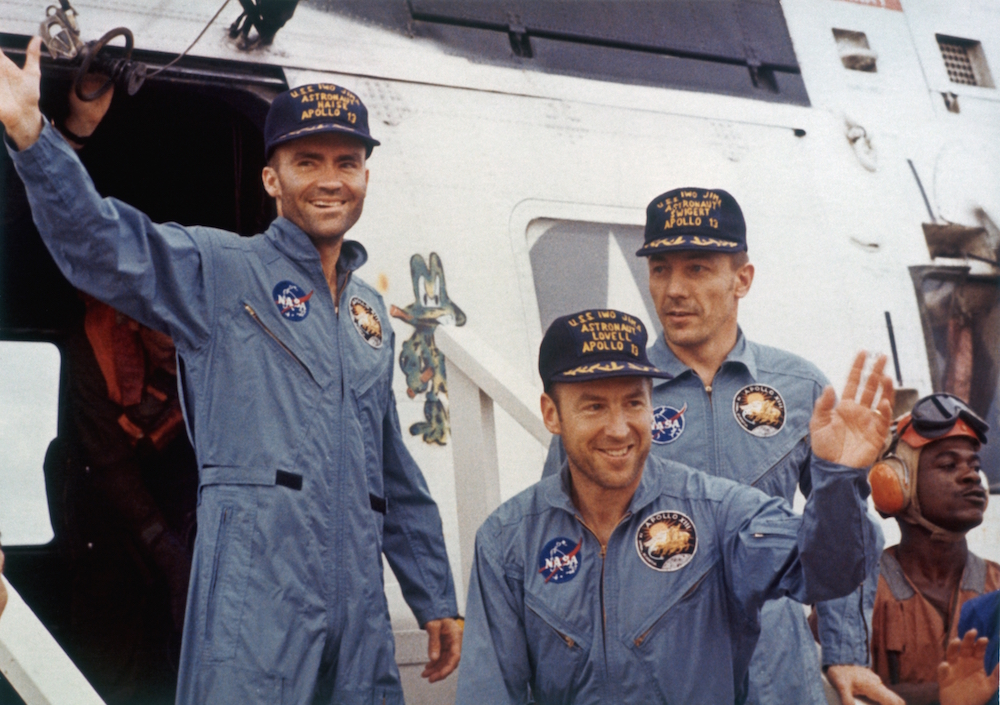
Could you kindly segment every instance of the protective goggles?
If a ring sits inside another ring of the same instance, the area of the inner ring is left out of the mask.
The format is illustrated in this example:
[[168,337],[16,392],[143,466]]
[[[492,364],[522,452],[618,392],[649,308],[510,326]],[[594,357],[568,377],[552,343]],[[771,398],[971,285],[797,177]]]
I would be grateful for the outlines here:
[[982,444],[986,444],[989,425],[959,398],[951,394],[937,393],[919,400],[910,413],[899,421],[897,427],[902,430],[898,437],[913,448],[919,448],[933,441],[952,436],[966,436],[975,438]]

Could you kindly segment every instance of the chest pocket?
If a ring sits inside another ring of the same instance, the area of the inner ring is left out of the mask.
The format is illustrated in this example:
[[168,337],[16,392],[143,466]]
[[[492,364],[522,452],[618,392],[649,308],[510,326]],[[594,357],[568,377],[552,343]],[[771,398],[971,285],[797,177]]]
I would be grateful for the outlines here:
[[383,472],[383,450],[384,432],[383,423],[390,400],[390,375],[392,360],[391,350],[380,351],[374,365],[364,370],[364,375],[356,386],[352,385],[350,392],[354,402],[360,433],[359,437],[364,448],[364,462],[369,491],[372,496],[373,508],[380,503],[384,506],[386,499]]
[[[682,674],[684,669],[675,665],[690,660],[690,653],[713,649],[713,659],[731,661],[731,619],[728,615],[722,564],[716,562],[702,569],[693,580],[680,587],[680,593],[676,599],[651,610],[641,625],[630,633],[622,635],[622,639],[634,658],[635,680],[650,683],[650,691],[658,693],[657,702],[668,702],[668,692],[672,702],[732,702],[731,685],[704,682]],[[719,672],[732,672],[723,665],[718,668]],[[685,692],[692,685],[696,692]]]
[[532,687],[537,701],[547,703],[563,703],[570,704],[572,695],[588,677],[586,669],[591,647],[590,635],[580,633],[546,606],[540,598],[527,591],[524,596],[525,608],[525,630],[532,668],[536,675]]

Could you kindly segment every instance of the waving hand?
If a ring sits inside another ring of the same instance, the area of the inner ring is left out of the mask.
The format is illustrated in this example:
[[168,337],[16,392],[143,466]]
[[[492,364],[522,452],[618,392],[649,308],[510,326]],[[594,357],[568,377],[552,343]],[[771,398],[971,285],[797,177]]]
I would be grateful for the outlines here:
[[[811,441],[814,453],[820,458],[843,465],[859,468],[870,466],[877,458],[887,436],[892,412],[890,399],[893,393],[892,379],[882,373],[886,363],[885,355],[878,356],[871,372],[862,388],[861,377],[867,354],[860,351],[855,359],[844,390],[843,397],[838,404],[833,388],[828,386],[816,402],[810,424]],[[875,401],[879,388],[882,392],[877,405]]]
[[30,146],[37,140],[41,130],[41,113],[39,108],[40,86],[40,75],[39,60],[41,39],[35,36],[28,44],[24,68],[19,68],[7,56],[0,52],[0,120],[10,137],[19,149],[24,149]]

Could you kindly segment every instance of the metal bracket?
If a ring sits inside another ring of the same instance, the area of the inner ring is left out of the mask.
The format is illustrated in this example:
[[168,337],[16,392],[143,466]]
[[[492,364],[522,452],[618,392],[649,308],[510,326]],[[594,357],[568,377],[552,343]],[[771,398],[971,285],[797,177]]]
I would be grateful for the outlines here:
[[77,58],[85,46],[80,37],[79,27],[77,21],[77,13],[67,0],[63,0],[63,7],[49,6],[46,11],[46,17],[40,25],[40,35],[53,59],[73,60]]

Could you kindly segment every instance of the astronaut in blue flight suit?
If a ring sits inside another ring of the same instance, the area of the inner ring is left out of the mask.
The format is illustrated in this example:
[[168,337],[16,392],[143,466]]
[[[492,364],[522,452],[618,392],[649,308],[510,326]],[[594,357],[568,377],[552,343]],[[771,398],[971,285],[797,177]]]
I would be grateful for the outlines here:
[[882,373],[886,357],[879,358],[863,388],[860,384],[864,353],[856,359],[840,404],[829,386],[822,392],[811,418],[813,490],[802,517],[794,514],[786,502],[740,483],[716,477],[650,455],[652,415],[651,378],[670,378],[647,360],[645,327],[635,317],[613,310],[589,310],[554,320],[540,346],[539,369],[546,391],[541,400],[545,427],[561,437],[568,457],[559,474],[546,478],[502,505],[479,529],[468,598],[464,653],[459,673],[458,705],[527,703],[550,704],[681,703],[685,705],[743,703],[747,695],[747,669],[760,629],[760,610],[765,601],[787,596],[802,602],[834,598],[854,590],[878,556],[873,525],[866,519],[866,469],[877,456],[889,425],[892,382]]
[[56,262],[71,283],[144,324],[171,335],[177,347],[186,422],[200,462],[198,533],[188,597],[177,703],[333,703],[348,705],[403,702],[382,575],[382,553],[386,556],[419,623],[428,631],[430,660],[424,676],[440,681],[458,665],[461,630],[439,514],[420,472],[403,444],[391,385],[394,339],[381,296],[354,274],[367,258],[364,247],[342,236],[360,217],[367,184],[366,158],[377,143],[368,132],[366,109],[354,93],[329,83],[303,86],[277,96],[268,114],[264,135],[269,161],[263,175],[265,189],[276,199],[279,216],[264,234],[249,238],[210,228],[151,223],[144,214],[114,199],[101,199],[73,150],[42,117],[38,107],[38,40],[31,41],[24,71],[0,55],[0,113],[12,158],[25,185],[36,224]]
[[[648,205],[644,243],[636,255],[649,259],[650,291],[664,332],[648,352],[651,362],[674,377],[654,384],[653,455],[682,462],[712,475],[740,482],[792,503],[797,485],[808,498],[812,488],[809,419],[814,404],[828,381],[814,365],[790,353],[746,340],[737,323],[737,303],[749,291],[754,271],[747,256],[746,225],[738,202],[724,190],[687,187],[661,194]],[[750,665],[749,703],[756,705],[826,705],[814,643],[800,604],[788,598],[765,603],[761,618],[761,637]],[[845,704],[852,702],[851,694],[863,694],[885,705],[900,703],[869,668],[868,633],[877,582],[877,566],[861,588],[843,598],[817,603],[823,665]],[[555,475],[566,457],[558,438],[553,439],[543,476]],[[883,537],[876,525],[880,551]]]

